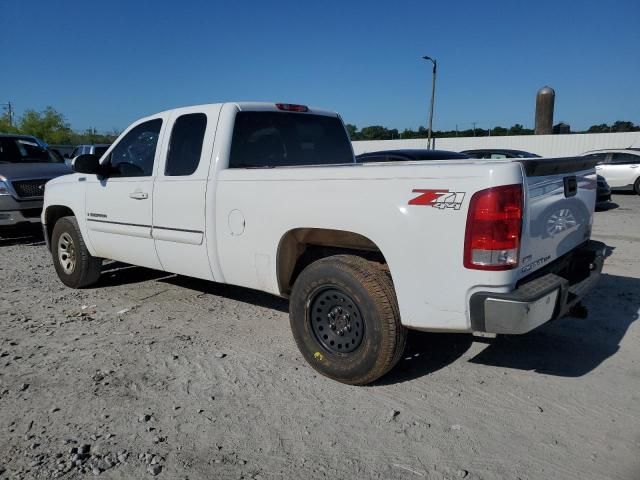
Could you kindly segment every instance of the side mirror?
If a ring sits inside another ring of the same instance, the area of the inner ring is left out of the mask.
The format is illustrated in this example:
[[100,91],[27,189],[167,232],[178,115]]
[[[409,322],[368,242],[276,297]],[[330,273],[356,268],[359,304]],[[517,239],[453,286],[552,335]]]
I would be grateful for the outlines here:
[[84,154],[77,157],[73,160],[72,165],[73,170],[77,173],[92,174],[101,174],[101,166],[99,162],[99,158],[92,154]]

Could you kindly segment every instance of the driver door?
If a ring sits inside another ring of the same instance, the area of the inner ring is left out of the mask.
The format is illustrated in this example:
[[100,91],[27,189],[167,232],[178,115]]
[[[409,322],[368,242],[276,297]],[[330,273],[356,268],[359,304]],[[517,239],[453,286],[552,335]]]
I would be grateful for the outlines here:
[[87,178],[86,195],[87,228],[89,239],[98,257],[107,258],[155,269],[161,269],[151,234],[152,220],[153,185],[159,154],[157,147],[163,131],[163,117],[138,122],[113,147],[101,163],[109,165],[110,174],[106,177],[92,176]]

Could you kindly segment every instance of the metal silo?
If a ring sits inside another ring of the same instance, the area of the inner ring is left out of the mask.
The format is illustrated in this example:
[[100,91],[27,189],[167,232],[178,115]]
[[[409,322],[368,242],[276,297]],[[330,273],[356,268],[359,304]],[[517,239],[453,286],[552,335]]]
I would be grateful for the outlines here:
[[550,86],[546,86],[537,91],[536,102],[535,125],[535,134],[539,135],[542,134],[552,134],[553,124],[553,119],[555,96],[555,92]]

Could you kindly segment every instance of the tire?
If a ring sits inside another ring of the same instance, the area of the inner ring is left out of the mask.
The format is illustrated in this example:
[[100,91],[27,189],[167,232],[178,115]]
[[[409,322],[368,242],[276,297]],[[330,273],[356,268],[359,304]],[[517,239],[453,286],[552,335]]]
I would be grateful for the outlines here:
[[638,195],[640,195],[640,177],[638,177],[635,182],[634,185],[634,192]]
[[55,269],[62,283],[72,288],[84,288],[96,283],[100,276],[101,271],[102,259],[94,257],[89,253],[81,234],[76,218],[72,216],[67,216],[59,219],[54,226],[51,238],[51,250]]
[[308,363],[317,371],[323,375],[340,382],[355,385],[365,385],[383,376],[394,367],[401,357],[406,343],[406,328],[401,325],[398,306],[391,277],[386,267],[356,256],[346,255],[336,255],[321,259],[307,266],[300,274],[293,287],[290,299],[290,322],[294,338],[300,351]]

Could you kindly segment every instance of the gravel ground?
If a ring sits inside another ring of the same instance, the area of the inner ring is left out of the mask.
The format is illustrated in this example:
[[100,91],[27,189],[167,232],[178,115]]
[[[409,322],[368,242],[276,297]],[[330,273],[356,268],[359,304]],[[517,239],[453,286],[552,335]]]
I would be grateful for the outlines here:
[[0,240],[0,478],[78,478],[94,475],[117,479],[153,477],[176,479],[248,478],[567,479],[640,479],[640,304],[640,197],[618,194],[610,209],[596,213],[594,237],[608,243],[611,253],[598,289],[585,302],[590,311],[589,319],[563,318],[524,336],[480,340],[470,335],[410,333],[408,352],[396,369],[372,387],[350,387],[320,377],[304,363],[290,334],[285,300],[260,293],[113,263],[106,265],[99,287],[79,292],[64,287],[58,280],[41,238],[23,231]]

